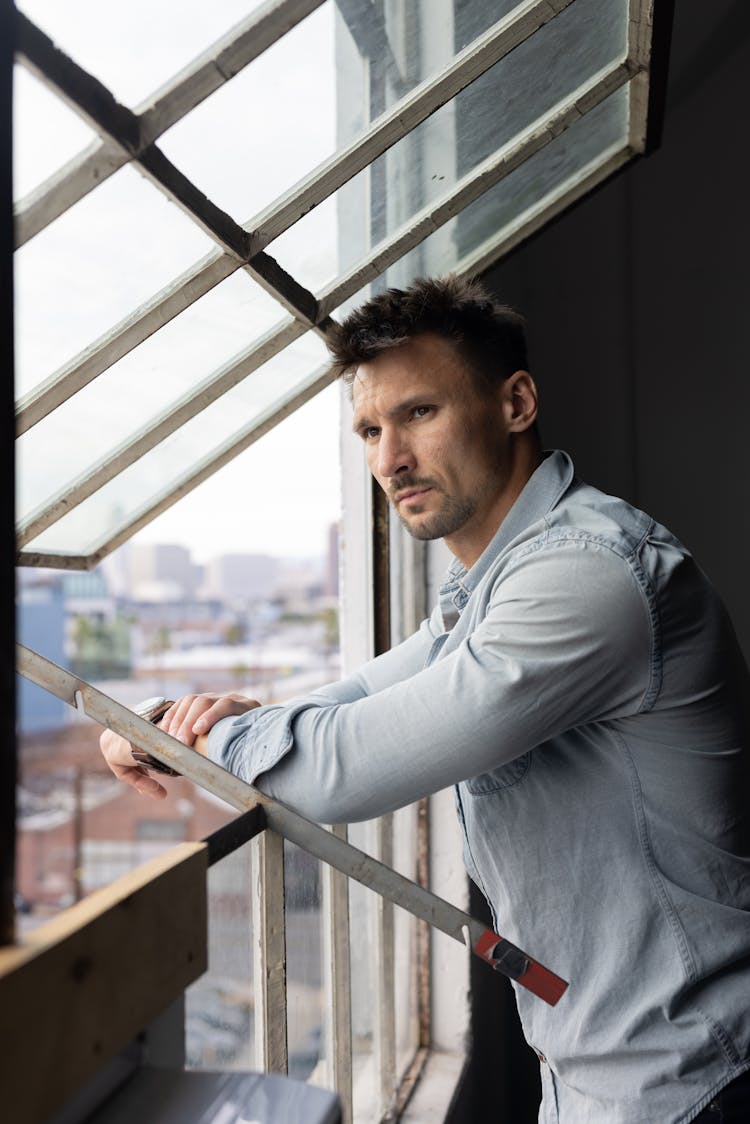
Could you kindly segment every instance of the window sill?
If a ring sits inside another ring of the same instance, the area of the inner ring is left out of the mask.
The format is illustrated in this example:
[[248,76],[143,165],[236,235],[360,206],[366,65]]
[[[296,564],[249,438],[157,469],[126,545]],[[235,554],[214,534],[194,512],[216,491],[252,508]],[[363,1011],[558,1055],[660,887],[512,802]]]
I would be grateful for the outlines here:
[[432,1050],[430,1054],[419,1082],[414,1093],[400,1119],[401,1124],[434,1124],[445,1119],[462,1075],[465,1059],[465,1055]]

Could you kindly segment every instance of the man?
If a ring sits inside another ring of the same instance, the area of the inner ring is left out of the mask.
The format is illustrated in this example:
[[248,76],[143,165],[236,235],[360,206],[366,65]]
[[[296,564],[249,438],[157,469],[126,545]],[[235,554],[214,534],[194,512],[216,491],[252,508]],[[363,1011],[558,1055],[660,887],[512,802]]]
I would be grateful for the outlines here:
[[[368,465],[412,536],[444,539],[455,557],[432,616],[413,637],[342,682],[282,706],[264,706],[237,696],[197,696],[179,700],[165,716],[165,729],[302,813],[325,823],[368,818],[454,784],[468,870],[490,902],[496,927],[572,982],[554,1009],[518,990],[517,997],[526,1036],[542,1060],[542,1121],[566,1124],[667,1124],[716,1118],[716,1104],[742,1099],[737,1120],[750,1120],[750,816],[747,799],[747,674],[721,603],[683,546],[647,515],[578,481],[566,453],[542,454],[536,426],[537,393],[527,365],[522,322],[513,311],[493,304],[480,289],[447,279],[389,291],[350,315],[330,341],[336,370],[351,384],[354,429],[364,443]],[[102,747],[114,772],[149,796],[164,794],[160,784],[135,766],[127,742],[105,734]]]

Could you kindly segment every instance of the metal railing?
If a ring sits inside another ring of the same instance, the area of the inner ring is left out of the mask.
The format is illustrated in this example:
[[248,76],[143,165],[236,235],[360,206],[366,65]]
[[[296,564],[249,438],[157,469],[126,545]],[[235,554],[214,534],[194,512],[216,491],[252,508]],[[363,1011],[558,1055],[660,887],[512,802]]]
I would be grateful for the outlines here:
[[[390,833],[380,827],[380,861],[351,845],[341,834],[309,821],[181,743],[96,688],[28,648],[18,644],[18,671],[25,677],[118,734],[196,784],[220,797],[243,814],[209,840],[209,861],[214,861],[254,838],[257,893],[253,895],[253,928],[255,933],[256,1027],[256,1057],[263,1069],[284,1073],[287,1067],[284,914],[283,839],[289,839],[337,872],[366,886],[380,896],[383,906],[378,927],[382,969],[378,989],[380,1017],[386,1019],[379,1042],[393,1041],[392,1003],[384,997],[393,991],[389,950],[393,940],[392,905],[396,905],[465,945],[488,964],[554,1005],[566,990],[566,982],[478,920],[387,866],[391,853]],[[329,932],[328,971],[332,1016],[326,1033],[332,1045],[332,1081],[346,1101],[351,1089],[351,1038],[347,1031],[349,1012],[347,995],[336,992],[347,972],[346,903],[344,883],[331,874],[328,891],[334,908],[334,928]],[[394,1060],[391,1054],[380,1058],[381,1104],[395,1084]]]

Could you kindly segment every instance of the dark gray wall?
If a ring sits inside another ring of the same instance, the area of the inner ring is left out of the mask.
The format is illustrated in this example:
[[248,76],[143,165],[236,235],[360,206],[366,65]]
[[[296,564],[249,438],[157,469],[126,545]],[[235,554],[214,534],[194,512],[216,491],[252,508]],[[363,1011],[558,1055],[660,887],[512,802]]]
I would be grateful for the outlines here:
[[750,6],[742,0],[677,0],[665,124],[661,149],[630,167],[495,268],[485,279],[497,293],[528,316],[532,366],[543,396],[542,429],[545,445],[568,448],[582,477],[643,507],[681,536],[725,596],[748,657],[750,653],[750,548],[746,514],[750,493],[746,465],[750,403],[748,372],[750,301],[750,190],[745,176],[750,63]]

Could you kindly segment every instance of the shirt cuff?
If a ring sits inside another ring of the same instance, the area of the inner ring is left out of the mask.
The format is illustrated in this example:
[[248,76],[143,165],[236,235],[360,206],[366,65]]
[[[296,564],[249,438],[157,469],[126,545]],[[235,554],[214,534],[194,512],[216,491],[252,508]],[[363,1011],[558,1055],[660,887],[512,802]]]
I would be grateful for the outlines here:
[[275,766],[293,747],[292,722],[299,712],[314,704],[311,700],[305,699],[283,705],[269,705],[255,708],[241,715],[224,718],[214,725],[208,735],[207,756],[213,761],[252,785],[257,777]]

